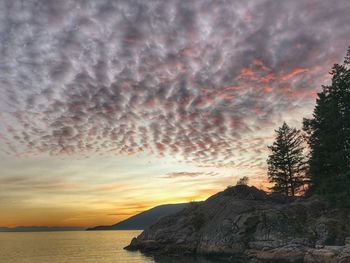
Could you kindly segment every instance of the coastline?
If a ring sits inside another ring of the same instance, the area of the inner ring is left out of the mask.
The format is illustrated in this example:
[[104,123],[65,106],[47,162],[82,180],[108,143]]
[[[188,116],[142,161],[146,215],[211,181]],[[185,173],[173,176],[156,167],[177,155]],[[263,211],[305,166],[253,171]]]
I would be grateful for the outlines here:
[[125,248],[132,251],[136,250],[146,254],[161,255],[197,255],[212,256],[225,259],[234,259],[239,261],[253,263],[281,262],[296,263],[350,263],[350,246],[349,211],[335,207],[318,196],[287,198],[281,196],[269,195],[264,192],[253,187],[243,186],[234,186],[209,198],[201,204],[195,205],[173,215],[165,217],[144,231]]

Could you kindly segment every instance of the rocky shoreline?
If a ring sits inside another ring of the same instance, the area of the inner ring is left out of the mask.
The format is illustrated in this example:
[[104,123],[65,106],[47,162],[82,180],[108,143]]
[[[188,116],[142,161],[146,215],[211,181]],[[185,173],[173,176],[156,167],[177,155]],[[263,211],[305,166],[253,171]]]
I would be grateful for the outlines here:
[[348,210],[333,207],[327,202],[316,195],[308,198],[300,197],[290,198],[277,195],[270,195],[254,187],[242,185],[228,188],[200,203],[193,203],[187,208],[173,215],[165,217],[133,239],[125,249],[130,250],[137,250],[148,254],[181,255],[198,255],[216,256],[227,259],[234,258],[235,262],[263,263],[272,262],[305,263],[350,263],[350,218]]

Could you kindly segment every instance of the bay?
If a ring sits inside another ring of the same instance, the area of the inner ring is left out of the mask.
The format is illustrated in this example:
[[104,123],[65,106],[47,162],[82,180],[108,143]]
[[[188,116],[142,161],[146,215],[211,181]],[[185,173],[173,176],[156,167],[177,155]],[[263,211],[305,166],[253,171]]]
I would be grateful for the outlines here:
[[146,256],[138,252],[130,252],[122,249],[131,242],[129,241],[140,233],[140,231],[69,231],[65,232],[20,232],[12,233],[0,232],[0,263],[125,263],[173,263],[177,262],[190,263],[214,263],[219,262],[202,258],[157,257]]

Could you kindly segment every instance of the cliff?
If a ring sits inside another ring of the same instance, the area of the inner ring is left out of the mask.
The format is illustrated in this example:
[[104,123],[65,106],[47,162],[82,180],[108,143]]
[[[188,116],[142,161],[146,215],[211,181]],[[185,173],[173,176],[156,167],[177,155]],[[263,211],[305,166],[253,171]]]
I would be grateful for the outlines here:
[[329,203],[316,196],[308,198],[299,197],[291,198],[275,195],[269,195],[264,192],[253,187],[243,186],[235,186],[217,194],[200,203],[194,203],[187,208],[173,215],[162,218],[131,241],[130,245],[125,248],[131,250],[139,250],[146,253],[161,254],[196,254],[218,256],[226,258],[232,257],[243,262],[291,262],[320,263],[350,263],[350,244],[346,245],[350,240],[350,218],[347,210],[332,207]]

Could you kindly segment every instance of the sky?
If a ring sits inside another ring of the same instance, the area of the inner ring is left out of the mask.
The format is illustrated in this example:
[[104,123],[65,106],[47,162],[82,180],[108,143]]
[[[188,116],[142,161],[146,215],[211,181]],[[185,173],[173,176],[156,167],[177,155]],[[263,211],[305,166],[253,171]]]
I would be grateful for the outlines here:
[[331,79],[328,73],[334,63],[341,63],[350,42],[350,0],[301,0],[289,1],[271,0],[249,1],[221,0],[214,1],[204,0],[152,0],[98,1],[0,0],[0,226],[88,226],[112,224],[139,212],[160,204],[202,200],[236,182],[241,176],[249,176],[251,185],[266,187],[266,161],[268,154],[267,146],[273,141],[274,132],[285,120],[291,126],[301,128],[302,118],[311,116],[317,93]]

